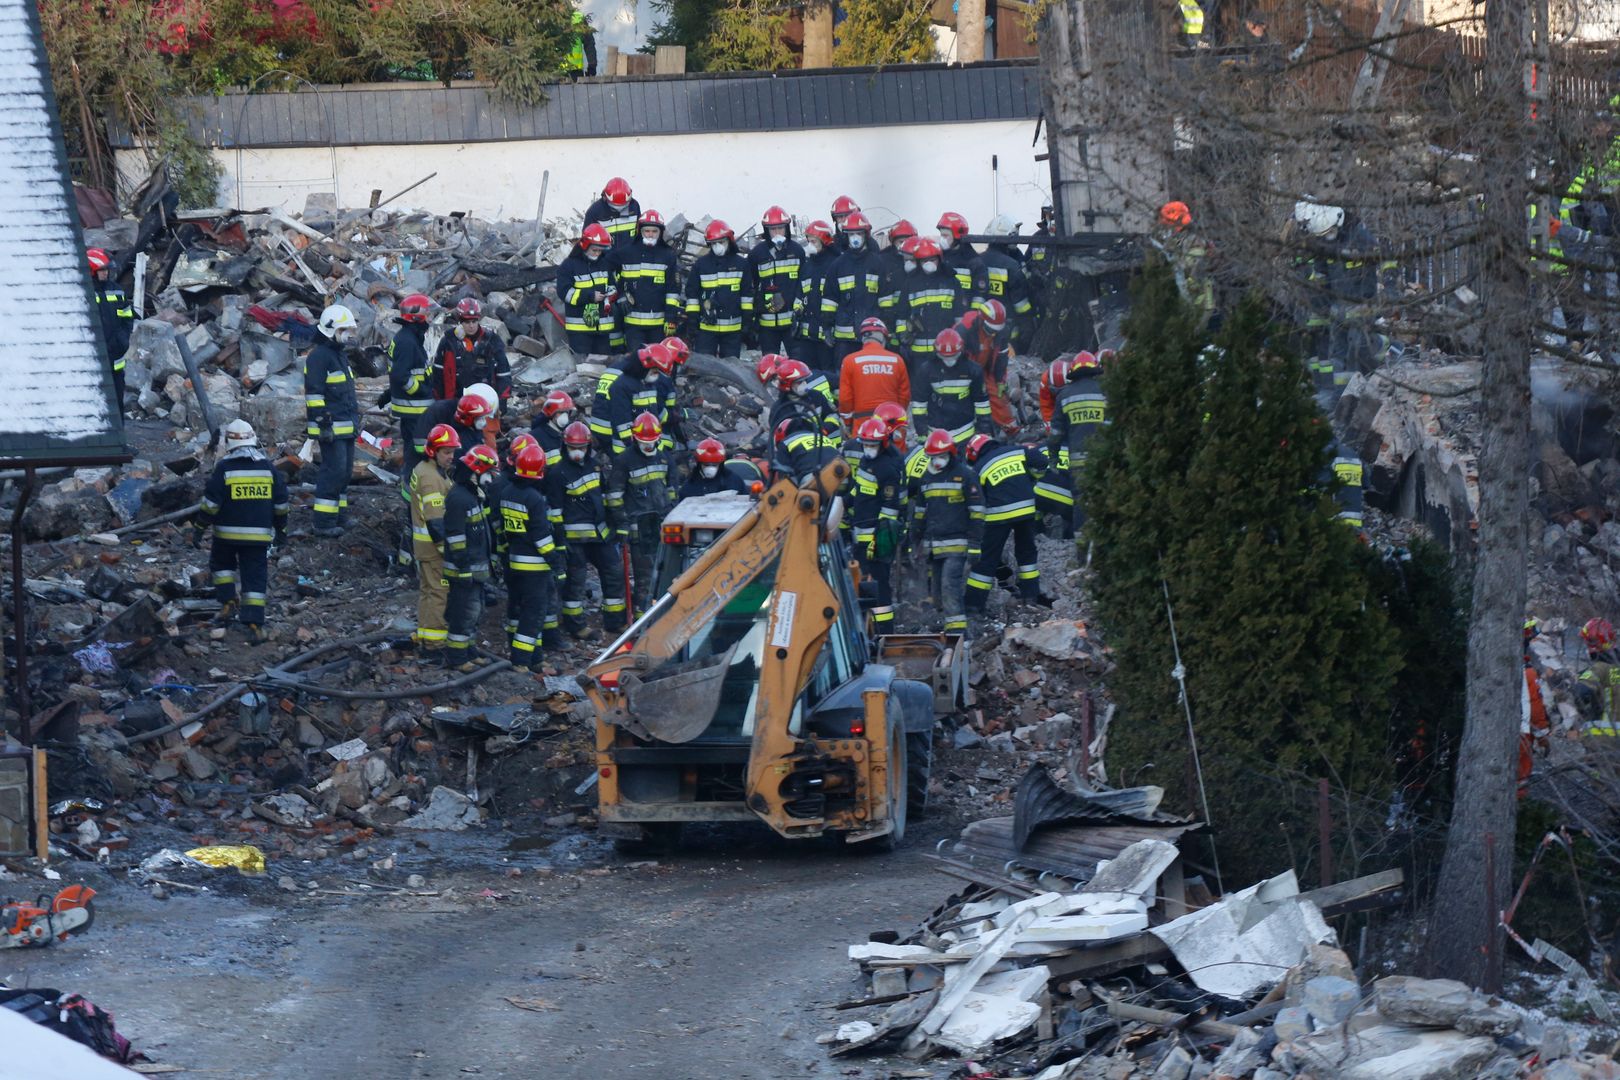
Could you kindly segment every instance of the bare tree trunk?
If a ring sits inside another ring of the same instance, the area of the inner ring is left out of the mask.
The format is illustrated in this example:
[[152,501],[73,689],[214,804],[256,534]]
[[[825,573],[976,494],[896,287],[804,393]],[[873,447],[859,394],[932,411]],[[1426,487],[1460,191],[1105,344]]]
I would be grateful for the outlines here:
[[956,60],[963,64],[983,61],[985,54],[985,23],[986,9],[985,0],[958,0],[956,51]]
[[810,3],[803,8],[804,39],[802,65],[805,69],[831,67],[832,59],[834,15],[831,2]]
[[1479,458],[1480,508],[1468,658],[1467,719],[1459,755],[1452,820],[1430,921],[1426,961],[1430,971],[1494,992],[1501,987],[1503,938],[1499,917],[1510,888],[1516,813],[1514,761],[1520,719],[1521,635],[1527,588],[1530,415],[1529,365],[1533,341],[1530,273],[1527,262],[1528,152],[1526,80],[1528,0],[1488,0],[1485,86],[1491,137],[1481,157],[1484,202],[1480,242],[1480,308],[1484,363],[1482,393],[1483,448]]

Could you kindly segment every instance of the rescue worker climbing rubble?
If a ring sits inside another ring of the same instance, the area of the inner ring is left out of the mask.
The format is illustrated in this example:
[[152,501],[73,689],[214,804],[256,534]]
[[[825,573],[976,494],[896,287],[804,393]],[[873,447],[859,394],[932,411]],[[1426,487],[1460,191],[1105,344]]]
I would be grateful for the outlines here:
[[89,248],[86,253],[95,303],[100,322],[107,360],[112,372],[118,412],[122,415],[125,380],[126,361],[132,331],[136,318],[132,302],[124,291],[111,277],[112,259],[102,248]]
[[1577,704],[1585,723],[1584,734],[1588,736],[1613,737],[1620,734],[1620,684],[1620,653],[1613,624],[1607,619],[1593,618],[1583,625],[1580,635],[1588,653],[1589,666],[1580,674],[1577,686]]
[[645,611],[650,598],[653,561],[661,541],[661,523],[675,503],[672,447],[655,415],[644,411],[636,417],[628,431],[631,449],[615,458],[610,476],[606,502],[611,511],[616,511],[620,523],[617,533],[620,542],[627,545],[630,556],[632,609],[637,612]]
[[304,360],[304,380],[308,435],[319,440],[320,458],[315,484],[313,533],[322,537],[337,537],[347,525],[347,490],[352,474],[359,419],[358,400],[346,349],[354,343],[359,326],[352,311],[344,305],[331,305],[322,312],[317,327],[317,341]]
[[290,502],[284,477],[261,452],[255,430],[245,421],[237,418],[223,428],[224,451],[205,484],[199,515],[194,523],[193,546],[199,545],[205,529],[212,532],[209,564],[216,599],[220,602],[219,624],[229,624],[234,614],[237,625],[254,641],[262,641],[268,594],[269,570],[268,557],[273,545],[285,543]]
[[1050,607],[1053,600],[1041,594],[1036,535],[1039,523],[1034,486],[1024,446],[1001,443],[989,434],[977,434],[967,441],[964,456],[967,463],[975,468],[985,504],[984,540],[979,558],[968,573],[966,606],[970,615],[985,612],[1008,539],[1012,539],[1016,563],[1017,589],[1022,598]]

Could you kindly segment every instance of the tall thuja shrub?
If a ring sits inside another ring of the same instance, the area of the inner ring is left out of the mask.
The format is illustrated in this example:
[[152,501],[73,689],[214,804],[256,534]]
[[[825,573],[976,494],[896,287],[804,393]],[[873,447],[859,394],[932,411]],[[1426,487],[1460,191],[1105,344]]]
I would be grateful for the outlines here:
[[1161,585],[1163,556],[1181,542],[1196,507],[1186,472],[1200,440],[1200,350],[1205,343],[1198,329],[1198,314],[1183,302],[1167,264],[1153,259],[1133,286],[1131,313],[1124,326],[1127,344],[1102,376],[1110,423],[1091,442],[1078,497],[1088,516],[1084,534],[1093,554],[1092,592],[1101,626],[1117,665],[1108,682],[1123,715],[1110,736],[1109,769],[1114,783],[1155,782],[1174,787],[1185,757],[1185,727],[1169,673],[1174,665]]

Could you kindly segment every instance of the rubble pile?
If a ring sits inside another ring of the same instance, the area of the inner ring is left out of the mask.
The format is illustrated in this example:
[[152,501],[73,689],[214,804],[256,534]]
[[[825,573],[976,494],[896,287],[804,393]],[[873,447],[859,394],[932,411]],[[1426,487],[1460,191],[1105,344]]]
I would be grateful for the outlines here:
[[974,823],[939,861],[939,870],[969,883],[908,934],[881,932],[848,949],[861,974],[862,996],[836,1006],[837,1026],[819,1038],[834,1055],[893,1054],[920,1061],[947,1054],[965,1059],[956,1075],[1072,1080],[1311,1077],[1315,1080],[1436,1080],[1459,1077],[1617,1077],[1620,1069],[1609,1056],[1576,1052],[1569,1029],[1457,983],[1394,975],[1363,984],[1327,920],[1338,913],[1375,906],[1398,896],[1402,872],[1390,871],[1302,893],[1292,872],[1216,898],[1184,865],[1178,841],[1199,825],[1157,813],[1158,789],[1116,791],[1060,788],[1039,769],[1020,786],[1014,815]]

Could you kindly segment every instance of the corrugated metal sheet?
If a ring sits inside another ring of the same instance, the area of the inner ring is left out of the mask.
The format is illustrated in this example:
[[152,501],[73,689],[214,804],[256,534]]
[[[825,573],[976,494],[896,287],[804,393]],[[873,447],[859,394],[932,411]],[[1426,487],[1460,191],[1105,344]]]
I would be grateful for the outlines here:
[[93,311],[75,205],[69,186],[34,0],[0,0],[0,400],[9,406],[0,417],[0,461],[57,462],[113,457],[124,451],[121,430],[112,401],[111,374],[101,355],[99,324]]
[[[481,87],[432,88],[416,85],[356,88],[333,87],[287,93],[234,94],[194,100],[193,131],[210,144],[222,147],[460,143],[529,139],[610,137],[1032,119],[1041,111],[1038,75],[1034,61],[1019,60],[960,66],[928,65],[773,73],[699,74],[587,80],[553,86],[548,101],[532,108],[498,103]],[[127,130],[112,132],[114,146],[132,146]]]

